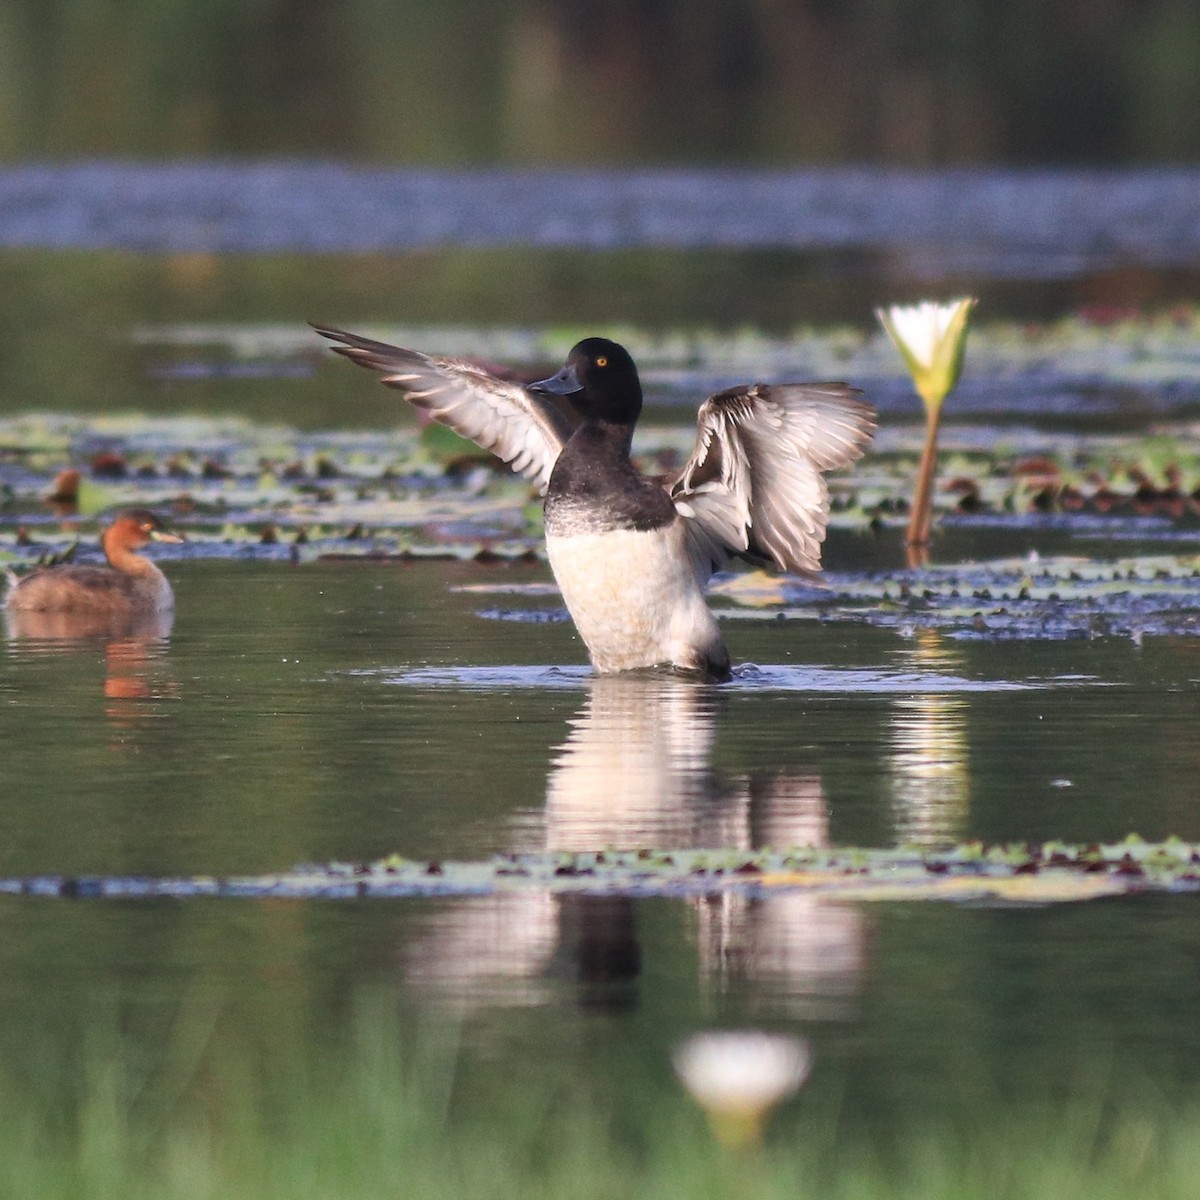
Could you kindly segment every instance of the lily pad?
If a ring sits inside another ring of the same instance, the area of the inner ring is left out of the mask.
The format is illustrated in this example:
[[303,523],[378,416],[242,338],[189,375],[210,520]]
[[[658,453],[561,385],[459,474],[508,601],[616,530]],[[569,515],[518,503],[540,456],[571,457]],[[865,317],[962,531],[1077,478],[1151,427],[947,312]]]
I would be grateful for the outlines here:
[[300,866],[282,874],[235,877],[42,876],[0,880],[0,894],[109,899],[187,898],[191,897],[337,899],[473,896],[531,893],[688,897],[740,894],[763,898],[805,891],[855,901],[939,901],[1047,904],[1158,891],[1189,894],[1200,892],[1200,847],[1174,839],[1150,844],[1134,836],[1112,845],[1069,845],[1055,842],[992,846],[970,843],[935,851],[903,847],[893,849],[675,850],[616,850],[503,855],[484,862],[413,861],[396,854],[374,862]]
[[828,594],[815,593],[810,585],[781,576],[776,585],[766,586],[754,575],[718,579],[713,592],[741,606],[719,611],[722,617],[732,620],[758,616],[817,616],[823,620],[855,620],[908,632],[918,628],[936,628],[958,637],[1013,637],[1051,639],[1116,635],[1137,638],[1150,634],[1200,635],[1200,556],[1146,555],[1103,561],[1070,556],[1031,557],[856,574],[834,573],[827,577]]

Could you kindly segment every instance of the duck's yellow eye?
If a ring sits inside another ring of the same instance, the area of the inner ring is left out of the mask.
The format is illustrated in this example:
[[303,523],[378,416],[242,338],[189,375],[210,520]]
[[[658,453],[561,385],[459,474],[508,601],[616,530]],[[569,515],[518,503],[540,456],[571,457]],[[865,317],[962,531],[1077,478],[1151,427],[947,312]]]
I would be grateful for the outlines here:
[[608,366],[608,361],[607,357],[601,356],[595,360],[595,366],[602,368]]

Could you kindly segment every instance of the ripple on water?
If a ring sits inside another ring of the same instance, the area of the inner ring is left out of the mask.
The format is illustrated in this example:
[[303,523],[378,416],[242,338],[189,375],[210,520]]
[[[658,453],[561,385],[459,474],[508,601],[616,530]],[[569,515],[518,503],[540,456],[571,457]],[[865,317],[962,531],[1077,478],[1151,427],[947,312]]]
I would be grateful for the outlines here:
[[[735,665],[732,681],[720,686],[724,690],[752,692],[769,691],[871,694],[932,694],[1019,691],[1057,687],[1094,686],[1106,683],[1093,676],[1081,675],[1020,679],[976,679],[942,673],[902,670],[751,664]],[[410,669],[385,667],[356,670],[350,674],[370,677],[390,685],[482,691],[519,689],[584,690],[595,677],[589,667],[540,665],[454,666],[425,666]],[[666,678],[687,679],[668,671],[638,672],[649,680]]]

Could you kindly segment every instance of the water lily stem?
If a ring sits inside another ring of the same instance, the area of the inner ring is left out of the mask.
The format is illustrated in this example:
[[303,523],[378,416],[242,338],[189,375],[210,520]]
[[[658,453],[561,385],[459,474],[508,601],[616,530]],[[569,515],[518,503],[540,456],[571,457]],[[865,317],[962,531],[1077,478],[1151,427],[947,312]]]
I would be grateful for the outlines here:
[[764,1121],[764,1111],[757,1109],[731,1109],[711,1110],[708,1115],[711,1129],[717,1141],[726,1148],[736,1150],[746,1150],[760,1147],[763,1141]]
[[938,435],[940,419],[940,406],[926,403],[926,435],[919,467],[911,515],[906,537],[907,545],[926,546],[931,535],[933,491],[937,454]]

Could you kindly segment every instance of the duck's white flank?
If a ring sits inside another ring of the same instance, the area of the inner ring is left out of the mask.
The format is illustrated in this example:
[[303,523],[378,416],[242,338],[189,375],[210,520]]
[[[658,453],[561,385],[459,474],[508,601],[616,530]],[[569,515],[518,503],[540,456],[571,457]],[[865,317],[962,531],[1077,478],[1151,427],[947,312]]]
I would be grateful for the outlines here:
[[716,620],[706,603],[688,551],[684,521],[680,518],[666,526],[649,531],[621,530],[563,536],[546,536],[548,556],[564,599],[597,671],[610,672],[667,664],[702,672],[712,665],[723,669],[729,661]]

